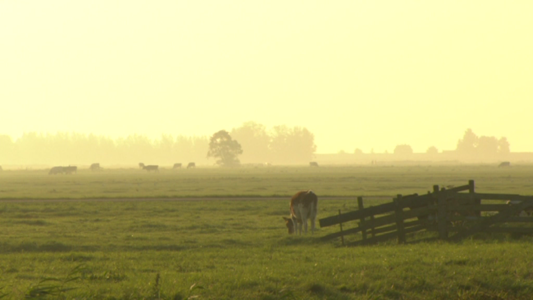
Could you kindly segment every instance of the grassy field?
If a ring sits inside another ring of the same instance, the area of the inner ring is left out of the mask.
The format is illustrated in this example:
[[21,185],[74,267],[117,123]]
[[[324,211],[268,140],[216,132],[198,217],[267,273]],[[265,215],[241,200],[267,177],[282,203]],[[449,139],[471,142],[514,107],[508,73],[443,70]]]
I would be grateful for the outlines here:
[[444,185],[465,185],[469,179],[476,179],[476,188],[485,192],[510,192],[533,195],[532,166],[515,166],[511,168],[498,168],[492,165],[461,165],[455,166],[384,166],[322,167],[318,168],[300,167],[247,167],[231,169],[211,168],[186,169],[176,170],[164,169],[157,173],[134,169],[105,170],[101,172],[92,172],[88,170],[81,170],[72,175],[48,175],[47,170],[23,171],[0,171],[0,199],[74,199],[107,198],[133,198],[211,197],[288,196],[302,189],[312,189],[320,196],[392,196],[398,194],[424,193],[435,184]]
[[[0,299],[38,298],[37,292],[49,294],[48,299],[185,299],[196,296],[200,299],[531,299],[533,288],[532,237],[511,238],[505,235],[475,237],[457,244],[438,242],[424,242],[396,245],[394,241],[375,246],[349,248],[341,247],[339,241],[320,242],[319,238],[339,228],[321,228],[314,235],[288,236],[281,217],[288,215],[288,196],[301,189],[312,188],[319,196],[319,218],[355,209],[355,196],[408,194],[430,190],[433,184],[462,185],[469,179],[475,179],[477,191],[516,193],[533,195],[533,167],[517,167],[502,169],[486,166],[411,167],[380,167],[282,168],[202,169],[143,173],[137,170],[108,170],[100,173],[80,172],[74,175],[50,176],[44,171],[5,171],[0,174],[0,240]],[[152,200],[113,198],[148,197]],[[192,197],[196,200],[182,200],[172,197]],[[251,201],[249,196],[264,196]],[[50,199],[24,201],[20,199]],[[427,232],[419,237],[431,237]],[[204,200],[214,196],[216,200]]]

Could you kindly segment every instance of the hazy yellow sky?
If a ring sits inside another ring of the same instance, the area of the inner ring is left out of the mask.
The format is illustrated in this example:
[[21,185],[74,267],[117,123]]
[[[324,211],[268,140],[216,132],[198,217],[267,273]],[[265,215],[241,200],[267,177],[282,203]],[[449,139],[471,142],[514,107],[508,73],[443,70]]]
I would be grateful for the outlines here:
[[28,131],[93,133],[117,137],[135,133],[157,138],[162,134],[209,135],[221,129],[230,130],[251,119],[270,127],[275,125],[304,126],[314,133],[319,154],[359,148],[366,152],[392,151],[397,144],[410,144],[416,152],[424,152],[430,145],[442,150],[452,150],[467,128],[472,128],[475,134],[509,138],[512,151],[533,151],[533,1],[172,1],[0,1],[0,134],[8,134],[15,138]]

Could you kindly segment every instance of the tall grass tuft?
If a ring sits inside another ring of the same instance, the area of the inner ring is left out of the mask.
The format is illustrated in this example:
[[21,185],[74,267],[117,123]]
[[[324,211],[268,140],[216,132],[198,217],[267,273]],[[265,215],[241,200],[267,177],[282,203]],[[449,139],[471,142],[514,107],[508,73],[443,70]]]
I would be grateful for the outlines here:
[[56,296],[58,297],[68,291],[76,289],[76,288],[67,286],[70,284],[80,279],[80,275],[84,268],[84,265],[78,265],[72,269],[66,277],[62,279],[50,278],[45,278],[41,279],[37,285],[30,287],[25,296],[25,299],[42,299],[49,296]]

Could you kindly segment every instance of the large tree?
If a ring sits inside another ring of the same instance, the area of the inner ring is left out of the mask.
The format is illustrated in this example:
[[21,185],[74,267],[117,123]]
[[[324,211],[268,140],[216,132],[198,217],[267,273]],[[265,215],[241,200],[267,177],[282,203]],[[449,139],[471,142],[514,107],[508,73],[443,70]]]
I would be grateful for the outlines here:
[[243,153],[241,146],[237,141],[232,139],[232,138],[228,132],[224,130],[220,130],[214,134],[210,139],[207,157],[217,158],[216,164],[223,166],[235,166],[241,164],[237,156]]
[[505,137],[500,138],[499,140],[493,136],[482,136],[478,137],[471,129],[467,129],[464,135],[463,139],[459,140],[457,146],[457,152],[463,154],[476,155],[489,156],[493,156],[499,154],[506,154],[510,153],[510,147],[509,143]]
[[409,155],[413,154],[413,150],[411,146],[406,144],[402,144],[396,146],[393,153],[397,155]]
[[457,144],[457,149],[456,151],[463,154],[470,154],[475,153],[475,150],[478,145],[479,141],[479,139],[477,135],[471,130],[473,129],[467,129],[463,137],[463,139],[459,140]]

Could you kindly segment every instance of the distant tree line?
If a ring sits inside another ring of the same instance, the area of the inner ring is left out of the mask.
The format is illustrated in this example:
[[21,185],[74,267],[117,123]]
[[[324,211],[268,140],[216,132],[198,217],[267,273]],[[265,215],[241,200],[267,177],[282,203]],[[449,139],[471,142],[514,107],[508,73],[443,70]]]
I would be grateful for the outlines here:
[[[289,127],[284,125],[276,126],[269,130],[263,125],[253,122],[246,122],[241,126],[228,132],[230,138],[241,146],[241,151],[235,154],[239,161],[232,161],[230,157],[218,158],[209,152],[210,137],[204,136],[163,135],[157,139],[151,139],[143,135],[132,134],[126,137],[115,139],[101,135],[59,132],[55,134],[30,132],[24,134],[16,140],[7,135],[0,135],[0,164],[41,164],[50,165],[89,164],[97,162],[103,166],[116,164],[125,165],[136,165],[140,162],[148,164],[167,164],[193,162],[201,164],[213,164],[222,159],[230,164],[237,163],[263,163],[267,162],[280,164],[305,163],[311,161],[316,150],[313,133],[303,127]],[[222,141],[225,137],[218,140]]]
[[230,131],[230,136],[241,145],[243,151],[240,157],[241,162],[246,163],[263,163],[267,162],[280,164],[307,163],[312,160],[317,148],[314,141],[314,134],[304,127],[289,127],[285,125],[275,126],[269,131],[264,125],[253,122],[247,122],[240,126]]
[[[487,158],[509,154],[510,152],[510,143],[508,142],[506,137],[497,138],[493,136],[477,136],[471,129],[467,129],[462,139],[458,140],[456,149],[453,152],[459,156],[478,157]],[[407,144],[401,144],[394,147],[393,154],[400,156],[408,156],[414,153],[412,147]],[[438,149],[433,145],[426,150],[426,154],[435,155],[439,153]],[[353,154],[360,155],[364,154],[362,150],[356,147]]]
[[158,139],[153,140],[143,135],[130,135],[124,138],[113,139],[109,137],[91,134],[67,133],[45,134],[31,132],[23,134],[20,138],[14,140],[8,135],[0,135],[0,164],[45,164],[49,165],[88,164],[98,162],[103,166],[117,164],[128,165],[135,165],[139,162],[161,164],[172,164],[176,162],[185,162],[194,161],[202,163],[207,161],[206,155],[208,143],[208,137],[196,136],[186,136],[180,135],[176,137],[168,135],[163,135]]
[[506,154],[510,153],[510,145],[506,137],[502,137],[499,139],[493,136],[482,136],[478,137],[471,129],[467,129],[462,139],[458,141],[456,150],[459,154],[475,156],[475,155],[482,156],[492,156],[500,154]]

